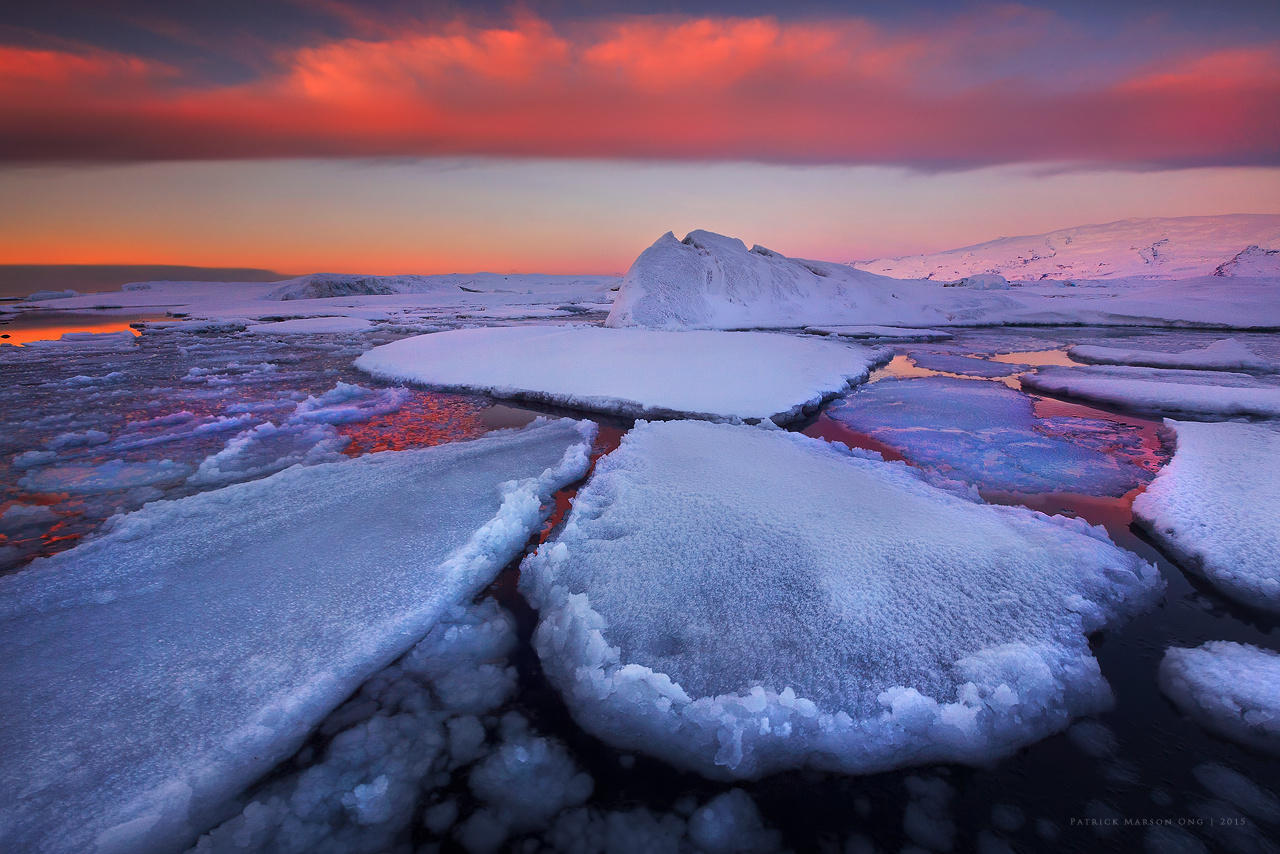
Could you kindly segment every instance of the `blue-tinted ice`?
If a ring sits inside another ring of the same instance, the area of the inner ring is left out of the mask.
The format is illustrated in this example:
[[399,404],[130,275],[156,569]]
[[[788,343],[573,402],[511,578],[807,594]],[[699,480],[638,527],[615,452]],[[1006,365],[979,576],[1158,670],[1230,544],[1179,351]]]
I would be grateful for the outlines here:
[[1023,370],[1018,365],[940,352],[911,352],[910,357],[919,367],[940,372],[988,378],[1004,377]]
[[1150,480],[1152,475],[1138,463],[1144,452],[1139,429],[1120,422],[1078,417],[1036,417],[1033,398],[1001,384],[939,377],[904,380],[885,380],[865,386],[831,407],[828,416],[901,452],[912,463],[987,490],[1027,493],[1066,492],[1117,497]]

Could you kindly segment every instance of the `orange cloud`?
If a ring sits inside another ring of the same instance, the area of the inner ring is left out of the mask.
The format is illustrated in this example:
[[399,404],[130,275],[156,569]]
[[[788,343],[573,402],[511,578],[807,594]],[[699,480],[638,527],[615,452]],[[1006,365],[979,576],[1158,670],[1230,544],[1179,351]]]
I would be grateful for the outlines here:
[[[623,18],[558,30],[545,21],[527,16],[505,26],[452,25],[445,28],[335,40],[285,55],[277,71],[246,84],[218,86],[180,79],[169,69],[127,56],[0,50],[0,108],[9,129],[0,138],[0,157],[14,160],[200,158],[470,154],[663,158],[903,164],[930,168],[1048,160],[1161,164],[1268,163],[1280,162],[1280,46],[1264,45],[1183,56],[1155,68],[1116,74],[1100,83],[1092,66],[1081,65],[1081,83],[1072,88],[1069,69],[1048,83],[1038,70],[1039,53],[1057,37],[1053,19],[1015,6],[908,32],[893,32],[854,17],[783,22],[773,18]],[[1020,61],[1025,73],[1008,73]]]

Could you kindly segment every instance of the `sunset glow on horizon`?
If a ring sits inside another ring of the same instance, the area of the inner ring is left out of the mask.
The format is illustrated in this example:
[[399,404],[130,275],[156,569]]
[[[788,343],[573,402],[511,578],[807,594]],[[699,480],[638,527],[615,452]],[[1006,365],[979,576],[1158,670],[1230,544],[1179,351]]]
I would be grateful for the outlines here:
[[1132,217],[1280,211],[1280,41],[1265,16],[1224,7],[1216,24],[1154,7],[1125,14],[1014,4],[850,14],[818,4],[786,16],[754,10],[732,15],[710,3],[654,16],[625,7],[579,14],[328,2],[231,5],[213,26],[194,10],[157,10],[147,3],[88,35],[94,9],[71,2],[61,18],[34,5],[0,33],[0,195],[0,263],[157,263],[261,266],[284,271],[391,272],[501,271],[618,272],[662,231],[711,228],[798,255],[839,260],[941,249],[1008,235]]

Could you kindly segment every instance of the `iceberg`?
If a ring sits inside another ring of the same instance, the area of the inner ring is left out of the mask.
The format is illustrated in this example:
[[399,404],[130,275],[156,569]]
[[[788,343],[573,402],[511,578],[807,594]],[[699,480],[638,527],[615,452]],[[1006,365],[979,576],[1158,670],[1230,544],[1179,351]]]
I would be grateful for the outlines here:
[[1177,447],[1173,459],[1133,503],[1134,518],[1145,531],[1183,566],[1202,576],[1225,595],[1249,606],[1280,612],[1280,430],[1256,424],[1165,421],[1166,426],[1175,432]]
[[694,417],[718,420],[793,420],[850,385],[867,379],[870,370],[888,357],[880,351],[823,339],[758,332],[665,331],[588,327],[528,326],[456,330],[404,339],[373,348],[356,359],[355,366],[380,379],[418,383],[436,389],[470,391],[628,417]]
[[560,419],[471,441],[302,468],[174,501],[157,502],[117,519],[103,535],[0,580],[0,675],[9,696],[0,709],[0,849],[36,852],[138,852],[182,847],[223,816],[226,801],[296,750],[311,729],[366,680],[423,639],[438,619],[487,585],[545,519],[552,493],[585,474],[594,425]]
[[600,460],[558,534],[522,563],[521,589],[540,614],[533,645],[580,726],[621,749],[638,750],[717,779],[751,778],[802,766],[857,774],[935,762],[984,763],[1067,727],[1072,717],[1106,709],[1111,697],[1086,636],[1152,604],[1164,587],[1157,570],[1082,521],[993,505],[933,485],[909,466],[774,428],[683,421],[637,424],[617,450]]

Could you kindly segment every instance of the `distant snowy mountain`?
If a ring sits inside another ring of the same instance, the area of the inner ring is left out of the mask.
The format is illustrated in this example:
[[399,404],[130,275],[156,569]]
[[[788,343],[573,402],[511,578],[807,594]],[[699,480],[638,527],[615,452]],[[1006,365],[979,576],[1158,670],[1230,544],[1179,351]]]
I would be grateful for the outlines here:
[[601,275],[504,274],[490,273],[428,275],[398,275],[386,276],[316,273],[278,282],[277,287],[266,294],[265,299],[284,300],[322,299],[335,297],[433,293],[439,292],[500,293],[514,294],[561,288],[595,289],[603,293],[618,284],[617,276]]
[[1011,280],[1144,278],[1151,279],[1176,279],[1200,276],[1280,276],[1280,214],[1241,215],[1141,219],[1069,228],[1038,235],[1001,238],[985,243],[936,253],[853,262],[855,268],[888,276],[949,281],[975,274],[997,273]]

